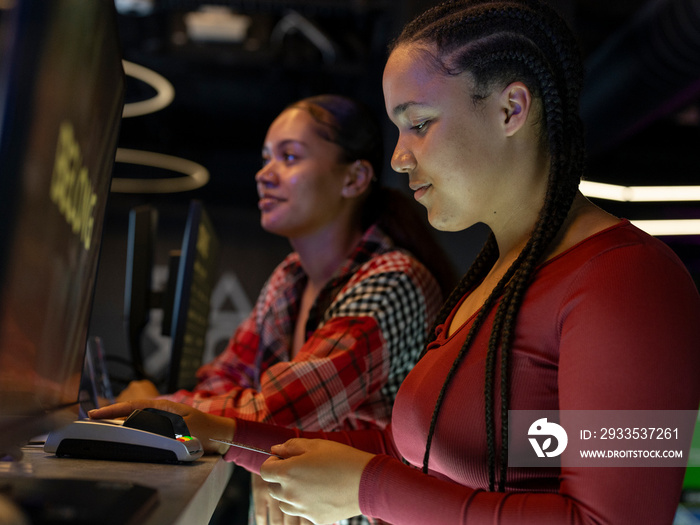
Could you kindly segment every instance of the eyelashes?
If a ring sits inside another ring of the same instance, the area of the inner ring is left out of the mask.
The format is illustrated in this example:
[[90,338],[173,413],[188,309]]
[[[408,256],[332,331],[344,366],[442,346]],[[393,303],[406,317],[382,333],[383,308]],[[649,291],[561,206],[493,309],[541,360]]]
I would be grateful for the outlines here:
[[[285,152],[278,155],[279,159],[281,159],[284,164],[291,164],[297,161],[300,157],[298,154],[290,152]],[[271,162],[273,156],[263,155],[261,162],[261,167],[264,167]]]
[[424,133],[427,129],[431,121],[429,120],[424,120],[426,121],[422,121],[415,125],[410,128],[411,130],[416,132],[417,133]]

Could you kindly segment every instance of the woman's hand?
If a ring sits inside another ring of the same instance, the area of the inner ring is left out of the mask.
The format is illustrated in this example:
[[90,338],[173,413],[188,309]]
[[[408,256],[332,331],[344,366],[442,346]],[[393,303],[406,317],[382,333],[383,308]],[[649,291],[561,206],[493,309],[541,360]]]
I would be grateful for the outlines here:
[[160,393],[154,383],[149,380],[143,379],[145,380],[137,380],[131,381],[125,389],[117,396],[116,401],[121,402],[133,400],[150,399],[160,396]]
[[339,443],[325,440],[313,440],[294,438],[283,444],[272,447],[272,451],[285,459],[270,457],[261,467],[261,477],[270,484],[270,496],[279,502],[279,507],[286,515],[303,517],[315,523],[331,523],[361,514],[359,506],[359,486],[363,470],[373,455]]
[[230,446],[213,441],[209,438],[222,439],[232,441],[235,434],[235,420],[228,418],[213,415],[202,412],[190,406],[162,399],[149,399],[147,400],[137,400],[118,403],[90,411],[88,416],[92,419],[114,419],[129,416],[135,409],[155,408],[177,414],[183,417],[192,436],[197,437],[201,443],[205,453],[225,454]]
[[290,516],[285,514],[280,510],[278,502],[270,496],[269,490],[271,486],[259,476],[253,473],[251,483],[256,525],[312,525],[311,522],[298,516]]

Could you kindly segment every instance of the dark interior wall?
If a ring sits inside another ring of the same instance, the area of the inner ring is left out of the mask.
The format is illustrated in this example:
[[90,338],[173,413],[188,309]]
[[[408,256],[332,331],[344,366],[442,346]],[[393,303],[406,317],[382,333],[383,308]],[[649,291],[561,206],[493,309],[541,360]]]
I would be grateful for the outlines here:
[[[209,170],[211,179],[205,187],[185,193],[161,195],[113,194],[108,211],[91,333],[103,337],[108,353],[128,358],[122,318],[126,236],[129,207],[147,202],[158,208],[160,216],[157,263],[163,266],[168,250],[180,245],[189,199],[202,199],[222,240],[222,275],[235,275],[250,302],[254,301],[267,275],[289,250],[287,241],[263,232],[259,225],[253,177],[260,163],[260,148],[267,126],[285,105],[300,98],[322,92],[344,93],[365,100],[385,121],[388,158],[396,133],[384,115],[381,78],[387,43],[413,14],[436,2],[424,0],[401,2],[388,1],[218,2],[250,16],[253,21],[245,41],[237,43],[198,42],[188,38],[183,16],[205,2],[168,0],[152,0],[150,13],[120,13],[120,31],[125,59],[147,67],[169,79],[176,91],[172,104],[157,113],[123,120],[119,146],[174,155],[200,163]],[[622,184],[697,184],[699,161],[695,153],[700,142],[698,96],[691,96],[683,105],[644,123],[644,127],[590,156],[587,177],[592,180]],[[551,0],[576,31],[589,66],[604,55],[602,80],[620,80],[615,55],[608,52],[647,4],[677,9],[689,0],[605,2],[601,0]],[[280,45],[272,45],[270,34],[292,7],[333,41],[335,57],[332,61],[300,31],[289,31]],[[676,203],[672,205],[624,205],[601,201],[603,207],[628,218],[700,218],[699,203]],[[476,228],[463,233],[437,234],[460,270],[465,270],[484,238],[484,230]],[[699,236],[666,238],[696,277],[700,275]],[[115,177],[160,177],[174,174],[118,162],[115,166]],[[152,96],[153,90],[137,80],[127,79],[127,103]],[[609,130],[625,122],[591,118],[589,131]],[[387,164],[383,176],[386,184],[406,189],[401,176],[392,172]],[[599,84],[588,86],[584,99],[591,102],[600,92]],[[699,70],[684,73],[700,78]],[[625,80],[634,86],[635,77]]]

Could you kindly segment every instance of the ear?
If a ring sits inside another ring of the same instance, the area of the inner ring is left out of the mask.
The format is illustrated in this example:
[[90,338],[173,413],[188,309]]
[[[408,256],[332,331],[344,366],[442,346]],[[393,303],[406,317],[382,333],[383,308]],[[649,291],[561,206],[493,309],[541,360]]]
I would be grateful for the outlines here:
[[347,198],[352,198],[363,194],[369,186],[374,176],[374,171],[370,162],[366,160],[355,160],[349,167],[347,171],[345,181],[342,190],[342,195]]
[[503,117],[503,121],[504,130],[508,136],[512,136],[524,126],[532,106],[532,97],[530,91],[524,83],[518,81],[510,84],[501,92],[500,99]]

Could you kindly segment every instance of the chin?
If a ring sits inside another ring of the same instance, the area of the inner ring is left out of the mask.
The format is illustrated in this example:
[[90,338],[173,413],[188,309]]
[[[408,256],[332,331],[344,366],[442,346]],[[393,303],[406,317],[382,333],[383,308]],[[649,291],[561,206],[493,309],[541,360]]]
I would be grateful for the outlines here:
[[290,228],[288,224],[283,221],[275,220],[276,221],[266,220],[263,218],[260,222],[262,229],[269,233],[279,236],[289,238],[293,237],[294,233],[295,233],[294,229]]
[[428,210],[428,221],[431,226],[435,229],[441,231],[454,231],[450,226],[449,221],[446,221],[444,217],[434,213],[430,213],[430,210]]
[[261,217],[260,224],[263,230],[270,233],[274,234],[278,234],[281,229],[279,225],[275,221],[271,220],[266,220],[265,217]]
[[465,230],[472,225],[466,225],[460,224],[448,218],[433,215],[429,213],[428,217],[428,221],[431,226],[435,229],[439,231],[451,232],[455,232]]

